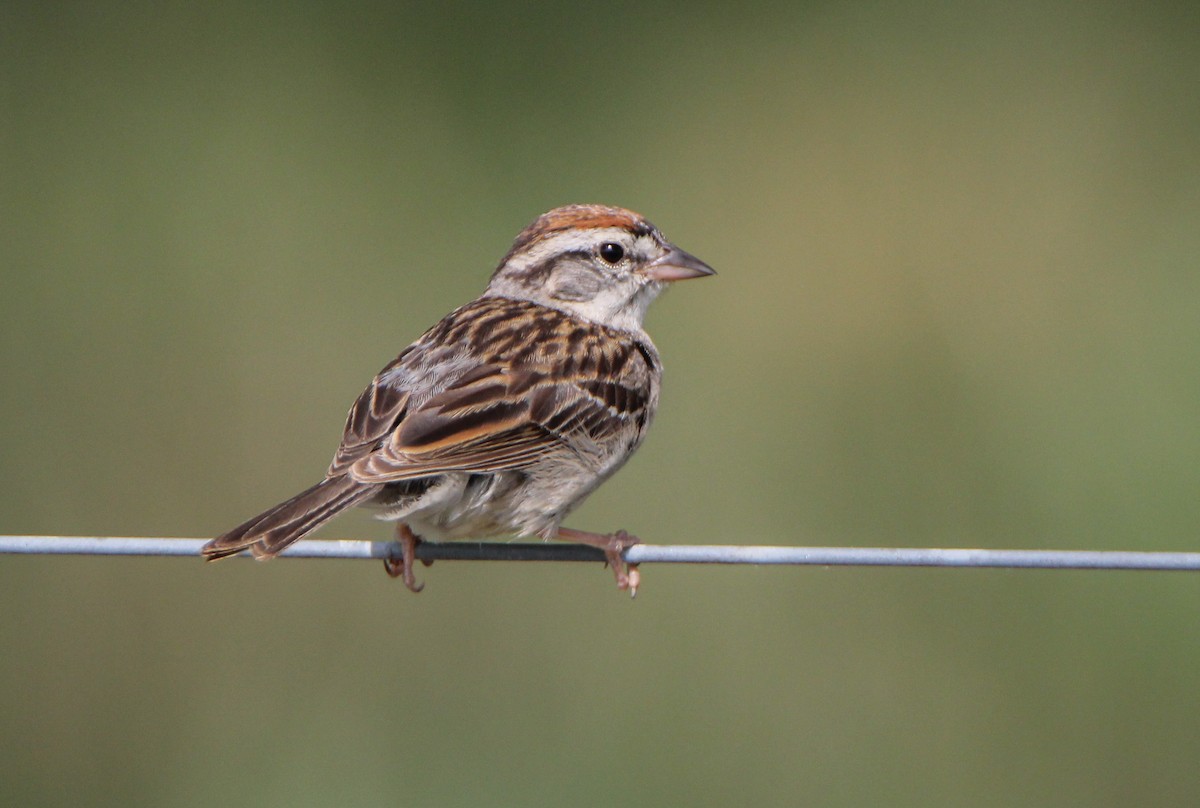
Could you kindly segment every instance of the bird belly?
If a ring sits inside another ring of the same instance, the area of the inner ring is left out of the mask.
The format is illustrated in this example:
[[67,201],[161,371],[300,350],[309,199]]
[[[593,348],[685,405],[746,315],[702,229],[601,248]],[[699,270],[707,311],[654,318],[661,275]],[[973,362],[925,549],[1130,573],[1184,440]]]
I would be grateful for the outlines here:
[[419,537],[436,541],[524,534],[522,525],[514,520],[514,502],[524,495],[520,486],[524,479],[523,472],[509,470],[489,473],[447,473],[424,479],[427,483],[420,492],[408,492],[399,487],[390,493],[387,486],[374,503],[381,508],[376,518],[405,522]]
[[594,464],[582,462],[578,455],[545,459],[525,469],[480,473],[448,473],[398,484],[387,484],[373,500],[379,519],[405,522],[420,538],[435,541],[506,536],[537,536],[552,538],[564,518],[620,465],[614,464],[598,473]]

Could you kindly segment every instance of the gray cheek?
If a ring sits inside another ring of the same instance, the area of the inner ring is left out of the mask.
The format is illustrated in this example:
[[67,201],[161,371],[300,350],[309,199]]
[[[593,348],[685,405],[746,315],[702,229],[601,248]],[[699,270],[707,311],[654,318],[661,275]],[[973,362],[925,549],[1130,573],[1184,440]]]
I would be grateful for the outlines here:
[[600,290],[601,280],[596,274],[585,270],[573,270],[575,271],[564,272],[553,280],[551,293],[554,298],[559,300],[580,302],[594,299]]

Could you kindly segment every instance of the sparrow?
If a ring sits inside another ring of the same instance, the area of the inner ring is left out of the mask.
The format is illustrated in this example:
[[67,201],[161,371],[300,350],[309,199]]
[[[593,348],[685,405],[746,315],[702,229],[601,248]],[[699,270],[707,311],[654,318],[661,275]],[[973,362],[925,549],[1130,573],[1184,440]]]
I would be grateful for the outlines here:
[[625,564],[621,553],[639,540],[623,531],[603,535],[562,527],[564,518],[629,459],[642,442],[658,406],[662,368],[657,350],[642,325],[648,307],[669,283],[716,274],[706,263],[672,244],[645,217],[625,209],[600,205],[568,205],[542,214],[519,234],[479,298],[451,312],[385,367],[350,407],[341,443],[322,481],[206,543],[200,552],[210,561],[249,550],[259,559],[269,559],[351,506],[367,504],[379,509],[378,518],[394,521],[403,559],[385,561],[388,573],[419,593],[413,570],[417,542],[501,536],[567,540],[602,548],[620,589],[636,593],[639,577],[636,566]]

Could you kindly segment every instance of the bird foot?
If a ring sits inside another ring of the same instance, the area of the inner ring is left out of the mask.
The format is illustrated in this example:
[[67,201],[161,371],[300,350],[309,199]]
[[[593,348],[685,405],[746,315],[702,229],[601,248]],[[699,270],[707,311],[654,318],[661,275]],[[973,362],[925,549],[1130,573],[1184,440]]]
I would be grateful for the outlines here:
[[612,568],[618,589],[630,592],[631,598],[636,596],[640,581],[640,573],[636,564],[628,564],[623,557],[623,553],[629,548],[640,543],[639,539],[623,530],[610,534],[598,534],[564,528],[560,528],[557,537],[600,548],[604,553],[606,565]]
[[[384,559],[385,570],[390,577],[400,577],[407,588],[414,593],[422,592],[425,583],[417,583],[413,569],[416,549],[421,540],[408,526],[402,523],[397,523],[397,540],[402,549],[402,556],[400,560],[390,556]],[[422,560],[424,566],[430,566],[432,561]]]

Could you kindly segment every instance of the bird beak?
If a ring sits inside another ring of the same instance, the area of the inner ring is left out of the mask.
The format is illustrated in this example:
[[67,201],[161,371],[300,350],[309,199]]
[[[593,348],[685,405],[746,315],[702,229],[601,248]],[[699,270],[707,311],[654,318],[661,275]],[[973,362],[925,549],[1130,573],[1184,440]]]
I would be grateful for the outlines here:
[[701,260],[681,249],[672,245],[664,255],[641,268],[640,273],[649,279],[661,282],[672,282],[707,276],[716,274],[714,270]]

